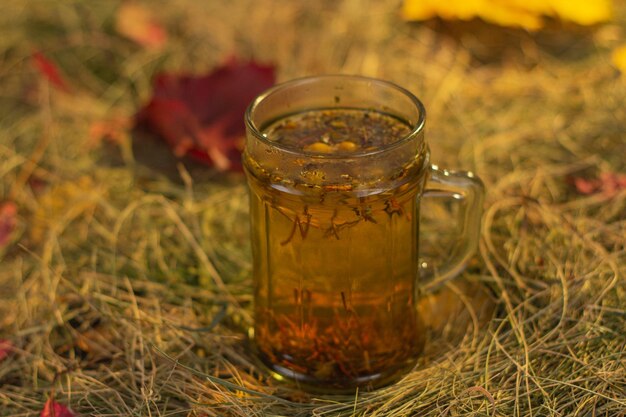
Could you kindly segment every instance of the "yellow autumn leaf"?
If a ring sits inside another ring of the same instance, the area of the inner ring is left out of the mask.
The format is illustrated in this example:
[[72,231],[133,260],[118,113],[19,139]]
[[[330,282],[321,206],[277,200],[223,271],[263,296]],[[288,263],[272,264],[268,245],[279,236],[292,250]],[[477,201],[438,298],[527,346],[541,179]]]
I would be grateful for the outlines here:
[[403,15],[407,20],[426,20],[437,16],[446,20],[468,20],[479,18],[491,23],[503,26],[520,27],[530,30],[538,30],[544,25],[544,17],[553,17],[583,25],[590,25],[610,20],[612,13],[612,0],[596,0],[592,1],[580,0],[452,0],[445,1],[434,0],[404,0]]
[[30,222],[30,237],[35,241],[41,241],[45,236],[46,231],[52,230],[56,233],[60,233],[69,223],[81,215],[86,213],[89,217],[94,211],[98,201],[102,197],[103,191],[93,181],[90,177],[84,176],[76,180],[63,182],[54,186],[39,199],[37,207]]
[[553,0],[548,2],[552,8],[553,15],[562,19],[574,22],[583,25],[591,25],[610,20],[612,16],[612,2],[609,0]]
[[493,24],[510,27],[521,27],[532,31],[540,29],[542,26],[542,21],[540,15],[527,9],[514,8],[507,4],[503,5],[498,3],[487,6],[476,15],[486,21]]
[[612,56],[612,61],[615,66],[622,74],[626,74],[626,43],[613,51]]
[[167,41],[167,32],[155,19],[149,8],[140,4],[132,2],[123,2],[118,9],[115,18],[115,28],[117,32],[126,37],[147,48],[160,49]]

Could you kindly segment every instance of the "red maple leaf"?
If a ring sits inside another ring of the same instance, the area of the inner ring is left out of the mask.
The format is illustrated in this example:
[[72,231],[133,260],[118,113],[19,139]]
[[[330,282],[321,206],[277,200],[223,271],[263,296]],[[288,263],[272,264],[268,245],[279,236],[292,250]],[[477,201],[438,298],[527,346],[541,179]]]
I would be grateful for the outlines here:
[[209,74],[202,76],[177,75],[164,73],[157,76],[154,83],[154,94],[148,104],[137,113],[137,123],[163,138],[173,150],[174,154],[180,157],[187,154],[204,163],[215,166],[220,171],[241,171],[241,152],[245,130],[243,118],[248,104],[259,94],[275,83],[274,67],[258,64],[254,62],[242,63],[232,59],[224,65],[217,68]]
[[17,206],[12,201],[8,201],[0,204],[0,248],[6,245],[9,241],[15,229],[17,222],[16,218],[17,212]]
[[0,340],[0,362],[7,358],[10,353],[13,349],[13,345],[9,340],[1,339]]
[[57,65],[50,60],[42,52],[37,51],[32,54],[32,62],[36,69],[56,88],[66,93],[72,92],[68,83],[61,75]]
[[45,404],[40,414],[40,417],[75,417],[76,415],[64,405],[57,402],[50,397]]

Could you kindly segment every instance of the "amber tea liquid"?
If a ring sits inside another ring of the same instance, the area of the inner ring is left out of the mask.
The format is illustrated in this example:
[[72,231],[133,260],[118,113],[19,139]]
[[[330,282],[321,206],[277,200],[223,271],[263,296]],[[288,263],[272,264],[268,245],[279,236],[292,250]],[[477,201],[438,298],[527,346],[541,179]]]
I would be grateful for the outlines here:
[[[346,183],[324,184],[324,174],[310,160],[303,158],[290,167],[280,167],[298,174],[293,178],[282,179],[251,161],[246,161],[251,190],[252,242],[254,255],[255,309],[255,344],[263,361],[279,374],[323,390],[352,389],[356,386],[369,388],[386,383],[413,365],[423,343],[422,330],[416,311],[419,209],[417,196],[423,183],[419,177],[394,178],[393,187],[389,187],[389,179],[381,178],[356,192],[350,181],[354,173],[341,174]],[[262,129],[263,135],[279,146],[312,155],[347,156],[361,154],[397,141],[411,131],[408,124],[394,117],[375,111],[346,109],[308,111],[278,119]]]

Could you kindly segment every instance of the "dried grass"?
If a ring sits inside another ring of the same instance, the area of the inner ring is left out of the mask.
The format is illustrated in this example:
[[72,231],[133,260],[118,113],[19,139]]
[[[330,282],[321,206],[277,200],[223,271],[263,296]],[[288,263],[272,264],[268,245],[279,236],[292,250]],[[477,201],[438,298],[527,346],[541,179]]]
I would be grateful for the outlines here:
[[[406,24],[398,18],[398,1],[289,2],[285,1],[204,2],[181,0],[150,3],[171,33],[171,43],[162,52],[143,50],[111,32],[116,2],[12,2],[3,6],[0,20],[0,197],[16,201],[20,211],[17,237],[0,256],[0,336],[13,342],[16,350],[0,364],[0,416],[36,416],[50,394],[82,415],[315,416],[620,416],[626,408],[626,194],[580,196],[568,185],[567,176],[625,170],[626,83],[609,64],[610,51],[624,36],[626,8],[619,2],[616,22],[591,31],[553,28],[535,36],[480,24]],[[429,111],[427,132],[435,162],[442,166],[476,170],[488,188],[480,254],[456,285],[424,301],[431,316],[430,342],[417,368],[399,383],[374,392],[332,397],[309,395],[274,382],[256,364],[244,340],[252,318],[246,187],[240,177],[220,178],[195,166],[172,165],[160,149],[142,142],[98,143],[88,140],[91,123],[130,116],[149,95],[151,75],[160,70],[206,71],[232,53],[278,64],[280,80],[316,73],[358,73],[393,80],[420,95]],[[35,74],[28,60],[33,49],[40,49],[57,61],[78,93],[68,96],[53,90]],[[161,169],[147,167],[139,161],[159,162]]]

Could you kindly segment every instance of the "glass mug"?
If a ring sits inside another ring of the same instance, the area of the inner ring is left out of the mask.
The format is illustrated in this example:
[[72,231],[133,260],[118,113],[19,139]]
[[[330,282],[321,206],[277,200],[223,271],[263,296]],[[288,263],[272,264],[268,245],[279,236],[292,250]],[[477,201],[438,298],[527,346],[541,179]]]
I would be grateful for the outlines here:
[[[429,163],[429,150],[424,138],[425,109],[420,101],[408,91],[389,82],[359,76],[330,75],[299,79],[275,86],[255,99],[248,108],[245,117],[247,132],[243,162],[249,185],[254,292],[254,344],[258,355],[276,378],[294,381],[299,385],[316,391],[339,392],[352,390],[356,387],[371,389],[390,383],[412,368],[423,346],[424,328],[417,310],[418,295],[436,288],[460,272],[477,247],[484,190],[481,181],[472,174],[442,170]],[[298,130],[298,114],[314,111],[347,111],[395,118],[406,125],[406,133],[394,140],[350,152],[321,152],[317,149],[278,142],[267,135],[268,126],[294,116],[290,129]],[[445,263],[436,268],[418,256],[420,199],[432,196],[448,198],[459,203],[459,236]]]

